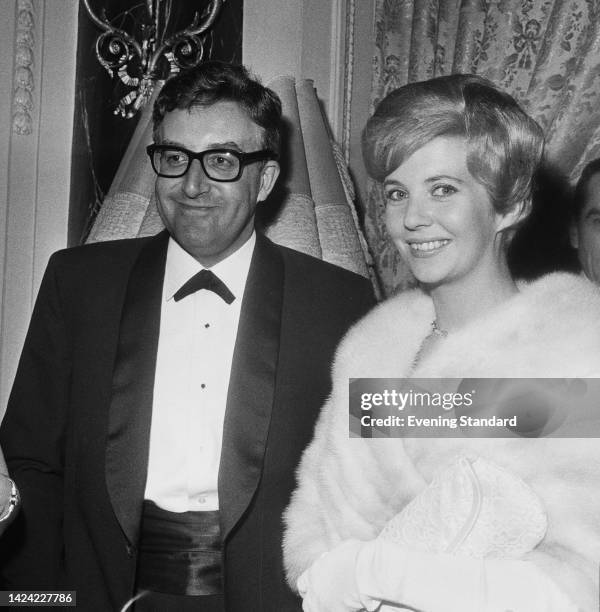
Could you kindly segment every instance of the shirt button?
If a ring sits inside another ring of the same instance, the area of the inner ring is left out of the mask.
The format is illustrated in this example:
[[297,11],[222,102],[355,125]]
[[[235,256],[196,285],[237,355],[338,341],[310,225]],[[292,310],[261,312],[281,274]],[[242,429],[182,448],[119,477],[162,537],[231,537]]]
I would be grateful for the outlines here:
[[203,389],[207,386],[203,383],[201,385],[202,390]]
[[198,501],[201,505],[202,504],[206,503],[206,498],[204,496],[200,496],[198,497]]

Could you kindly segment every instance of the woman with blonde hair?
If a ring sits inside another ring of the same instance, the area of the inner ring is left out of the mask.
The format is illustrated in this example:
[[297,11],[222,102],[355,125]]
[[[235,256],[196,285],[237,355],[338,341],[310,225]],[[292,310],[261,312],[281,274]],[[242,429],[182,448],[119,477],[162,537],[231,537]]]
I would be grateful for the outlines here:
[[472,75],[455,75],[407,85],[389,94],[379,105],[363,133],[363,152],[370,175],[384,184],[387,231],[421,287],[386,300],[350,330],[338,349],[333,371],[333,388],[298,470],[298,487],[287,510],[284,555],[290,584],[301,593],[305,612],[342,612],[360,610],[418,610],[422,612],[560,612],[597,610],[600,545],[600,446],[595,438],[526,437],[510,431],[505,438],[350,438],[348,429],[349,378],[583,378],[600,376],[600,292],[590,283],[571,274],[553,273],[526,285],[516,285],[506,263],[506,248],[516,227],[530,212],[533,181],[543,157],[544,139],[540,128],[511,97],[486,80]]

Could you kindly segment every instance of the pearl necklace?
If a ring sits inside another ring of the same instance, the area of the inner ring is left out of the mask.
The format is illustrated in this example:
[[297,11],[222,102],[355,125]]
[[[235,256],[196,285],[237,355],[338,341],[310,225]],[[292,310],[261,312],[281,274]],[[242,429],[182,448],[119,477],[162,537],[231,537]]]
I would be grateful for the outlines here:
[[442,329],[437,325],[437,320],[433,320],[431,324],[431,331],[423,340],[420,347],[415,356],[410,367],[408,375],[412,377],[412,374],[419,364],[423,355],[423,353],[427,346],[429,341],[431,341],[435,338],[442,339],[448,337],[448,331]]

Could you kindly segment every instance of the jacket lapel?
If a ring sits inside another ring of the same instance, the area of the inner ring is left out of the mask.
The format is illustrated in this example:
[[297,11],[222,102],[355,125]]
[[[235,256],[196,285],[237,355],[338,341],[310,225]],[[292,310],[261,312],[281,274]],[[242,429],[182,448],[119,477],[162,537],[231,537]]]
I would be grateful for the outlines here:
[[260,479],[273,402],[279,342],[283,293],[283,262],[279,251],[264,237],[258,235],[244,294],[232,365],[226,409],[218,484],[221,527],[223,541],[250,503]]
[[159,330],[162,289],[168,239],[168,234],[164,231],[143,247],[131,272],[122,313],[113,379],[112,399],[109,412],[106,460],[106,475],[107,487],[114,511],[123,531],[130,543],[134,544],[137,540],[146,479],[155,369]]

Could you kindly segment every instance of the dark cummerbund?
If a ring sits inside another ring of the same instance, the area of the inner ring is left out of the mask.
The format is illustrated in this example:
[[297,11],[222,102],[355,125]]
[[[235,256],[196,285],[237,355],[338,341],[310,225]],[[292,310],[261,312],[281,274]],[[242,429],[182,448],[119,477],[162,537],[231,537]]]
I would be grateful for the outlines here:
[[212,595],[222,593],[222,554],[218,511],[175,513],[161,509],[153,502],[144,500],[137,574],[137,588],[162,593],[181,595]]

